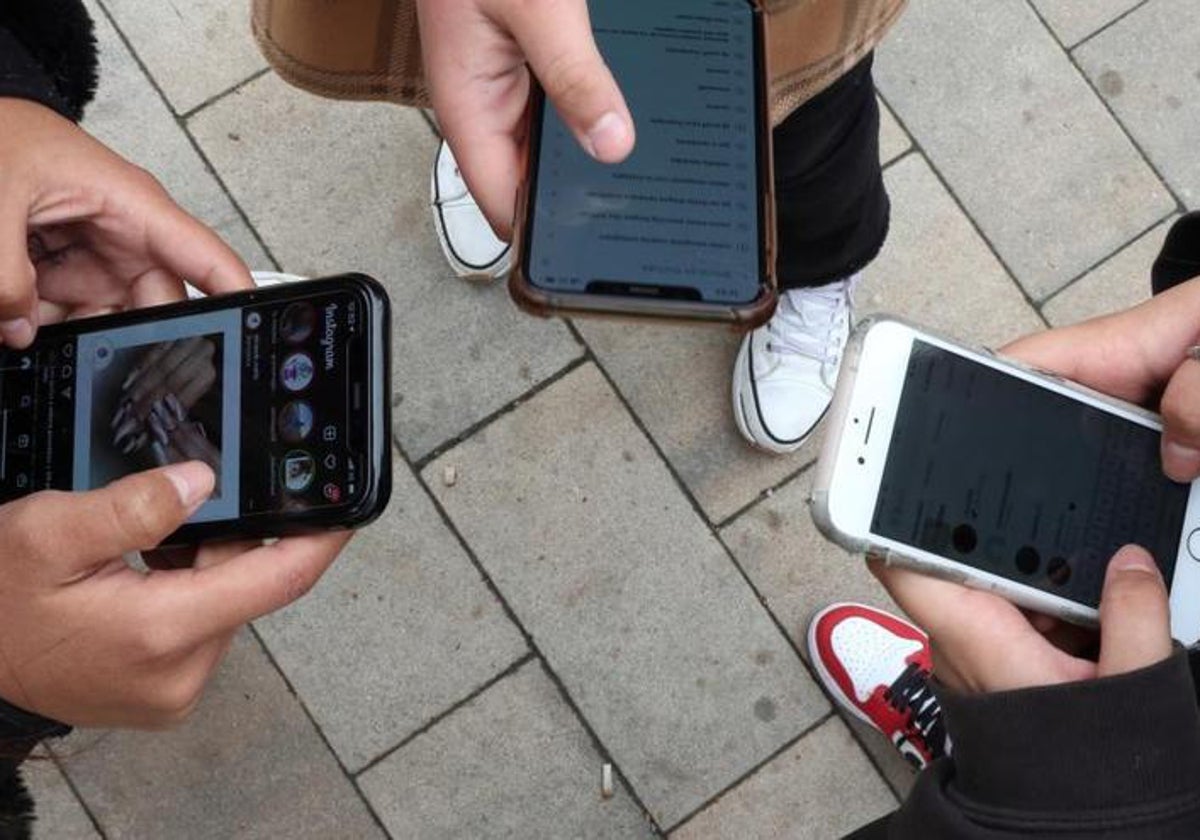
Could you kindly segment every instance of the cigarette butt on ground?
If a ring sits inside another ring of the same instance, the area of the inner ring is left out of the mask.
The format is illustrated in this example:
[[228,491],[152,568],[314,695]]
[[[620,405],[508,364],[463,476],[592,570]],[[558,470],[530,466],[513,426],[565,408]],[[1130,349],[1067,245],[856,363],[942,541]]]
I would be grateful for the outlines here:
[[457,483],[458,474],[456,466],[448,465],[443,469],[443,481],[445,486],[452,487]]
[[613,765],[610,763],[604,763],[602,770],[602,777],[601,794],[604,799],[609,799],[614,795],[613,778]]

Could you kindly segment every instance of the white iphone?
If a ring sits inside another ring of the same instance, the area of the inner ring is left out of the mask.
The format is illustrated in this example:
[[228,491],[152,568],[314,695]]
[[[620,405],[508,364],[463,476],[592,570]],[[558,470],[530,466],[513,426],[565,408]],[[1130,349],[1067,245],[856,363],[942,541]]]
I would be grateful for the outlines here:
[[1124,544],[1140,544],[1154,555],[1171,590],[1172,635],[1186,645],[1200,640],[1200,492],[1165,478],[1160,459],[1161,422],[1155,414],[982,350],[968,349],[892,318],[873,318],[857,328],[843,362],[811,501],[815,520],[825,536],[853,551],[875,554],[892,563],[997,593],[1024,607],[1081,624],[1095,624],[1107,562]]

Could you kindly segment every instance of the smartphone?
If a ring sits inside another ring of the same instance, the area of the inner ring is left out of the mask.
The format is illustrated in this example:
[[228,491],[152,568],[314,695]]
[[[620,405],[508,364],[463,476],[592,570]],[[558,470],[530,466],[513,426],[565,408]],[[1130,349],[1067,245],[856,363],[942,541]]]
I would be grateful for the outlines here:
[[524,310],[537,314],[613,314],[718,322],[754,327],[770,318],[777,300],[774,273],[775,233],[771,143],[764,50],[764,15],[748,0],[656,0],[652,2],[594,2],[589,8],[596,41],[625,95],[638,129],[636,149],[619,165],[598,164],[588,156],[538,89],[531,98],[527,175],[516,212],[517,259],[508,285],[513,298]]
[[370,277],[352,274],[161,306],[43,327],[27,350],[0,349],[0,503],[44,489],[80,491],[101,487],[126,475],[174,462],[198,460],[208,463],[218,477],[214,494],[166,544],[177,545],[232,538],[261,538],[364,525],[381,512],[390,496],[389,395],[389,304],[385,290]]
[[814,519],[825,536],[853,551],[870,553],[892,563],[997,593],[1024,607],[1084,625],[1095,624],[1107,564],[1119,548],[1132,542],[1152,552],[1169,586],[1173,636],[1188,645],[1200,639],[1200,506],[1194,486],[1171,482],[1162,472],[1160,453],[1161,422],[1155,414],[982,350],[968,349],[896,319],[878,318],[865,321],[852,336],[830,411],[829,426],[817,470],[812,501]]

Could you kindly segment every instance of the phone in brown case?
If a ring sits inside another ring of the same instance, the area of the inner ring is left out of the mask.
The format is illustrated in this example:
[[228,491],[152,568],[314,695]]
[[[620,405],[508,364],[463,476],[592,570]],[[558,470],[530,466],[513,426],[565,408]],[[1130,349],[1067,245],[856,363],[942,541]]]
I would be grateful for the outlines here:
[[757,3],[740,0],[657,0],[653,3],[596,3],[590,11],[597,40],[627,99],[638,128],[638,146],[624,163],[609,166],[588,158],[535,85],[530,104],[526,175],[517,200],[514,237],[517,255],[509,283],[510,295],[523,310],[539,316],[613,315],[687,322],[727,323],[739,329],[751,329],[769,320],[777,303],[775,272],[776,237],[771,136],[767,89],[765,16]]

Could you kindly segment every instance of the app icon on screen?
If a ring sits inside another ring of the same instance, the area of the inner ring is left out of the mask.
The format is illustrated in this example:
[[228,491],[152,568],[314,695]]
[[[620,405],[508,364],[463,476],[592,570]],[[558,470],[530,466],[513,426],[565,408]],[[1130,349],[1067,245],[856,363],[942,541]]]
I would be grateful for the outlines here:
[[296,443],[303,441],[311,434],[314,424],[314,416],[312,407],[305,401],[294,401],[286,404],[281,411],[278,420],[278,426],[281,437],[287,442]]
[[284,485],[289,492],[298,493],[305,491],[313,482],[316,472],[316,463],[312,456],[305,452],[299,451],[292,451],[284,458],[283,473]]
[[305,353],[299,352],[286,357],[281,370],[281,380],[284,387],[288,390],[294,392],[302,391],[310,385],[313,379],[315,370],[314,363],[311,357]]
[[284,311],[280,323],[280,334],[285,341],[292,344],[298,344],[308,339],[314,332],[317,321],[317,314],[315,309],[311,304],[303,302],[290,304]]

